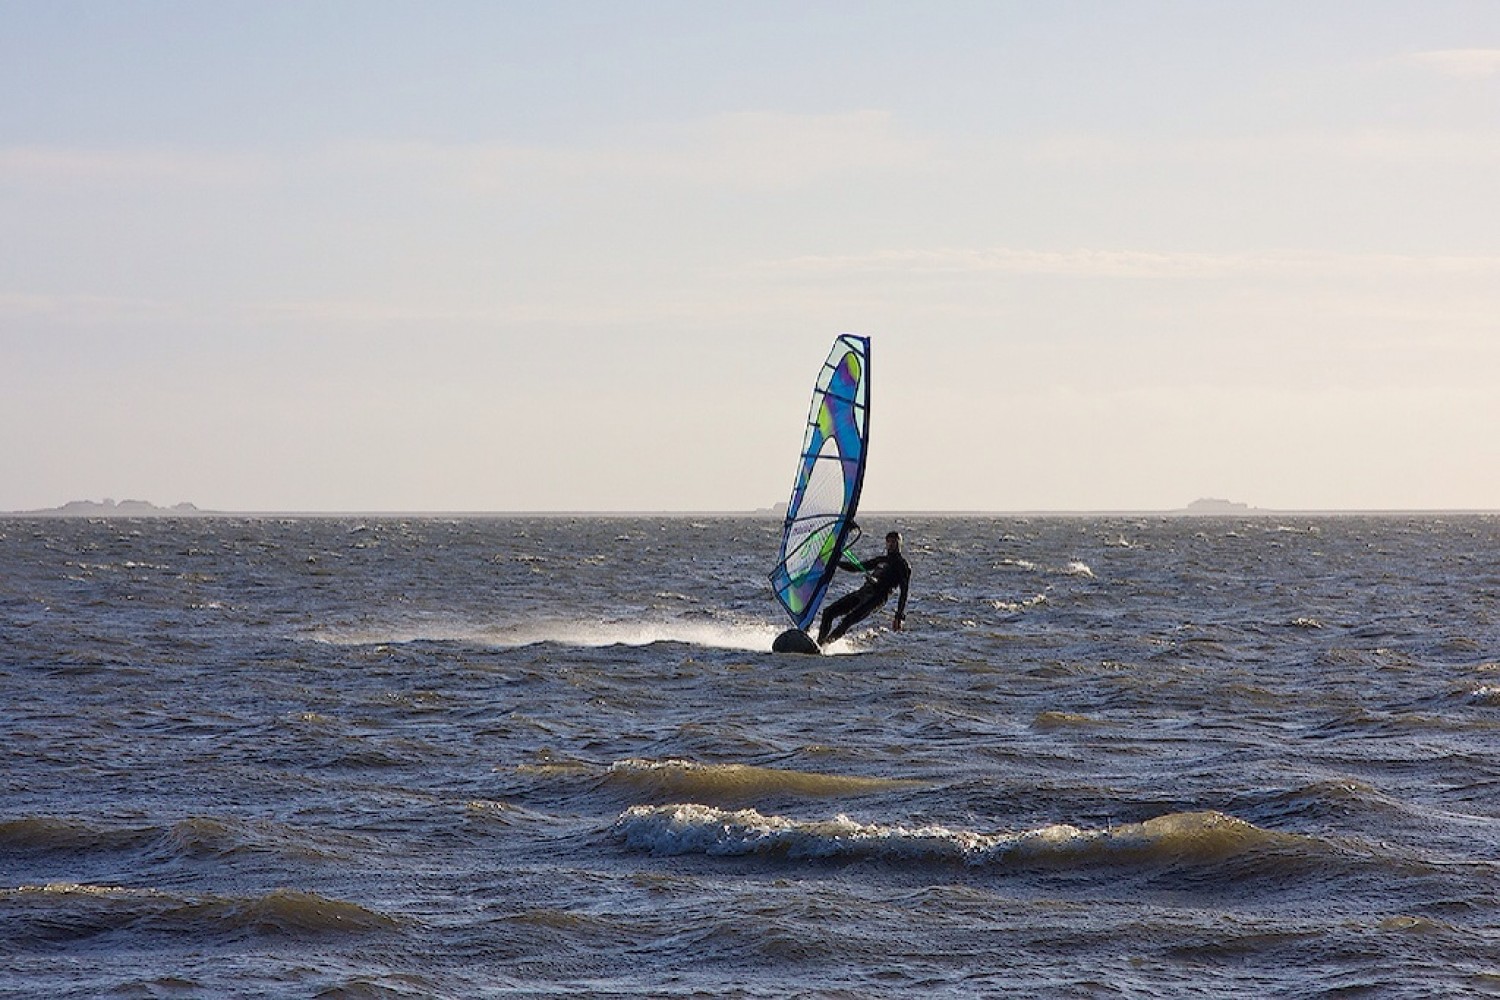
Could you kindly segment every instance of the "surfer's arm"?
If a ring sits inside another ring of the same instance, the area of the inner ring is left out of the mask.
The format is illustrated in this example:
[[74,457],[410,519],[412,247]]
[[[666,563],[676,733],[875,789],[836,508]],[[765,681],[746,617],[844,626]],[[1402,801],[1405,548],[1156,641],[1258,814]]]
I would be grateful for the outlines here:
[[902,630],[906,614],[910,573],[909,569],[901,578],[899,585],[900,592],[897,607],[893,619],[893,629],[897,631]]
[[853,572],[861,572],[867,575],[877,569],[884,557],[878,557],[867,563],[863,563],[850,553],[846,552],[839,562],[840,568]]

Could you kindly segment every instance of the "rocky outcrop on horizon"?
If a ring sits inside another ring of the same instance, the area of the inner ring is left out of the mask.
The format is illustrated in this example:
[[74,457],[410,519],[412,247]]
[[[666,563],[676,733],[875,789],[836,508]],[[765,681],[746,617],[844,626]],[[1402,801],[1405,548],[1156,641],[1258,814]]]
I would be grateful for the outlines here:
[[182,502],[170,507],[160,507],[148,501],[129,499],[118,501],[107,498],[99,501],[85,500],[73,500],[55,508],[15,512],[21,516],[52,517],[182,517],[199,516],[206,513],[190,502]]
[[1255,509],[1246,503],[1217,498],[1201,498],[1190,503],[1183,511],[1187,514],[1216,515],[1249,513]]

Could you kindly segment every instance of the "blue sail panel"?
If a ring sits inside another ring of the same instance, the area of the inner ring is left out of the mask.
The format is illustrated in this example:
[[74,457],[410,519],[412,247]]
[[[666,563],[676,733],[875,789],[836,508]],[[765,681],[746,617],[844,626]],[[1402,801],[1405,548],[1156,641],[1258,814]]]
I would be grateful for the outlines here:
[[852,529],[862,487],[868,447],[870,386],[870,342],[868,337],[846,334],[838,337],[816,380],[798,465],[784,523],[778,561],[770,577],[775,595],[799,628],[805,629],[815,620]]

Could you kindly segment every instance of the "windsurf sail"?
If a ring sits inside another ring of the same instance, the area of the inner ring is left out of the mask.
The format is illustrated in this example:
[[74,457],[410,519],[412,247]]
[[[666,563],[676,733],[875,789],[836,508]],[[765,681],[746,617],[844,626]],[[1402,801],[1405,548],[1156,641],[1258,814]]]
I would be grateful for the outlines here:
[[787,509],[777,564],[770,577],[774,592],[798,628],[805,630],[816,618],[845,547],[857,536],[854,520],[860,497],[866,463],[869,428],[870,376],[870,338],[845,333],[837,338],[816,379],[797,471]]

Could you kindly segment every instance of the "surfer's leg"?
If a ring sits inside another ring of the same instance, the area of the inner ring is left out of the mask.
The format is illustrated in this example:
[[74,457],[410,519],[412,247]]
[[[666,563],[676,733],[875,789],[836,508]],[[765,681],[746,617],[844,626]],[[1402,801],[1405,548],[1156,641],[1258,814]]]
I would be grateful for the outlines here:
[[[843,619],[827,636],[827,641],[835,641],[843,636],[851,628],[866,618],[886,602],[886,595],[878,592],[864,595],[859,591],[850,597],[864,597],[851,608]],[[819,644],[823,644],[821,638]]]
[[861,592],[857,590],[835,601],[826,608],[822,616],[818,634],[817,643],[822,646],[829,634],[831,625],[834,620],[855,608],[859,603]]
[[849,594],[845,594],[836,601],[823,609],[823,619],[817,625],[817,645],[821,646],[828,635],[828,630],[834,620],[855,605],[855,599],[859,594],[859,590]]

